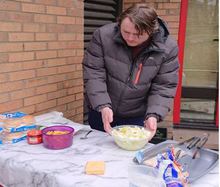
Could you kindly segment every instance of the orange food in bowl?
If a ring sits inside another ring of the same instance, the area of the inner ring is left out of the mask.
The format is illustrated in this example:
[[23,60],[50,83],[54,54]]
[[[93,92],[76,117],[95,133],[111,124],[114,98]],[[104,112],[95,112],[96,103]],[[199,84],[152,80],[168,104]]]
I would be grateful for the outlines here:
[[53,131],[49,131],[45,133],[48,135],[60,135],[67,134],[70,132],[68,131],[63,131],[55,130]]

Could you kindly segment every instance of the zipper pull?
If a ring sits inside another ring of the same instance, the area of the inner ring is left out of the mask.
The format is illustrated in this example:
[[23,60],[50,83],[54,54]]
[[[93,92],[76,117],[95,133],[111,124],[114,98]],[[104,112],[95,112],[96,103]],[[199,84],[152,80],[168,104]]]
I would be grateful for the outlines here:
[[140,76],[142,69],[143,64],[141,64],[143,63],[139,64],[138,68],[138,72],[137,73],[134,81],[134,85],[136,85],[139,81]]

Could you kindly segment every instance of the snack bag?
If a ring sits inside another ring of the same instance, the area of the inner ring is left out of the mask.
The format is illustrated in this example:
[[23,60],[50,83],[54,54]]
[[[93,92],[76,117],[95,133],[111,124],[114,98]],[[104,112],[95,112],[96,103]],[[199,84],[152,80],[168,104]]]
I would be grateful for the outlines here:
[[25,131],[22,132],[8,133],[7,132],[2,134],[2,138],[1,143],[4,144],[11,144],[11,143],[13,144],[19,142],[23,140],[26,140],[27,136],[27,132]]
[[16,112],[12,113],[6,113],[0,114],[0,125],[3,129],[4,132],[11,132],[9,133],[18,132],[27,131],[27,130],[36,128],[34,117],[21,112]]
[[167,186],[168,187],[186,187],[187,183],[188,172],[184,171],[184,170],[180,164],[175,160],[174,152],[174,148],[171,148],[170,150],[169,148],[165,154],[158,154],[157,157],[157,165],[156,167],[158,168],[160,175],[164,180]]

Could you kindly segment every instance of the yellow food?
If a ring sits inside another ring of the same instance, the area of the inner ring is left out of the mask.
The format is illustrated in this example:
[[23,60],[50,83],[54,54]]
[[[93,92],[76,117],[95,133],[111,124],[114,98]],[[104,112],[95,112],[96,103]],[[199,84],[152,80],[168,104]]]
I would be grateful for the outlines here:
[[105,170],[105,165],[104,161],[88,161],[86,165],[85,170],[86,174],[97,175],[103,175]]
[[68,131],[60,131],[56,130],[54,131],[49,131],[45,133],[48,135],[62,135],[67,134],[70,132]]
[[144,147],[148,142],[149,137],[151,136],[151,132],[149,131],[148,131],[142,127],[136,126],[120,126],[122,127],[117,127],[114,129],[113,129],[111,133],[114,138],[115,141],[118,146],[126,150],[138,150]]
[[146,130],[142,127],[136,127],[138,126],[133,127],[129,126],[124,126],[126,127],[121,127],[117,129],[113,129],[112,132],[113,135],[116,136],[120,137],[121,138],[138,139],[145,139],[149,137],[150,136],[150,132]]

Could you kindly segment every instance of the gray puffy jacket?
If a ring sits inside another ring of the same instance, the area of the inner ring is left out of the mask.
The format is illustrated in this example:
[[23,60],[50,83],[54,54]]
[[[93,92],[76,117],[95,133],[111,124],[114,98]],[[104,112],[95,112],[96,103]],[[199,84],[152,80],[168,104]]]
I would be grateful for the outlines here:
[[108,24],[98,29],[94,32],[93,37],[85,53],[83,62],[85,90],[90,107],[96,110],[103,105],[110,105],[112,108],[115,116],[124,117],[136,117],[152,115],[158,115],[161,121],[166,115],[170,109],[175,94],[178,81],[178,71],[179,67],[178,60],[178,49],[176,41],[172,39],[164,22],[160,19],[158,19],[160,26],[158,32],[154,33],[152,40],[148,47],[143,50],[134,61],[132,59],[130,50],[127,46],[121,36],[119,27],[117,23]]

